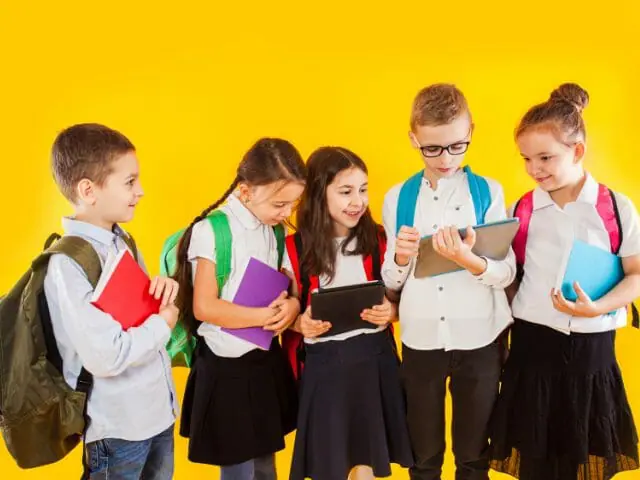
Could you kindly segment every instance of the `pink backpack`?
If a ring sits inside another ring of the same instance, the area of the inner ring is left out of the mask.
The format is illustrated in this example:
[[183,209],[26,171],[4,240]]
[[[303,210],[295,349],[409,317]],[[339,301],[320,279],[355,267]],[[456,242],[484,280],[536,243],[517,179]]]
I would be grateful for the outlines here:
[[[610,189],[604,185],[600,183],[596,205],[596,209],[604,224],[609,236],[611,252],[617,255],[619,251],[622,241],[622,227],[619,213],[614,193]],[[526,248],[529,226],[533,210],[533,190],[523,196],[516,204],[514,211],[514,217],[518,218],[520,222],[519,229],[513,241],[512,245],[515,255],[518,272],[517,279],[522,278],[526,252]],[[631,304],[632,310],[632,323],[634,327],[640,328],[640,317],[637,309],[634,304]]]

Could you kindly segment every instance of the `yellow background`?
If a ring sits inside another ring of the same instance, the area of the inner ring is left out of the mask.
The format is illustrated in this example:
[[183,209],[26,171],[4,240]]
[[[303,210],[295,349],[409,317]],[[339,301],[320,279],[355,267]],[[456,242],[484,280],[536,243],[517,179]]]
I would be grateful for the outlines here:
[[[186,0],[165,5],[160,2],[0,1],[0,202],[2,206],[0,292],[6,291],[26,268],[50,232],[60,229],[60,217],[71,212],[54,186],[48,167],[50,144],[59,130],[75,122],[101,122],[125,132],[138,147],[146,196],[130,226],[154,274],[163,238],[186,223],[224,191],[242,154],[260,135],[281,136],[292,141],[306,156],[319,145],[336,144],[351,148],[365,159],[371,170],[372,209],[379,219],[384,191],[419,168],[421,159],[410,148],[406,134],[411,100],[418,89],[432,82],[453,81],[466,93],[478,128],[468,158],[475,170],[502,181],[509,203],[531,186],[515,148],[511,134],[520,115],[533,103],[544,100],[558,83],[576,80],[590,92],[593,104],[586,110],[590,169],[596,177],[640,204],[638,122],[640,75],[637,35],[640,7],[615,2],[589,7],[586,2],[537,0],[526,2],[440,2],[416,1],[381,3],[354,1],[225,2]],[[29,472],[17,469],[4,448],[0,446],[0,479],[79,478],[79,451],[57,465]],[[640,419],[640,378],[635,364],[640,333],[629,328],[618,335],[618,351],[633,409]],[[176,454],[176,478],[217,478],[217,470],[187,463],[184,439],[179,439]],[[278,455],[278,466],[285,479],[291,452]],[[443,479],[453,479],[452,457],[448,455]],[[184,385],[185,371],[174,372],[181,395]],[[639,472],[620,475],[627,479],[640,478]],[[406,473],[396,469],[394,478],[406,478]]]

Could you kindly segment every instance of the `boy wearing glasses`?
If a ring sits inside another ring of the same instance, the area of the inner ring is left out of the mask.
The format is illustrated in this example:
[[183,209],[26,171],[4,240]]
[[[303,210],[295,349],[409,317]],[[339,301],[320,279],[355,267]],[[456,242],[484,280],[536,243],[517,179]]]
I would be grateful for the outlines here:
[[[383,218],[389,244],[381,274],[387,287],[401,293],[399,312],[403,350],[403,374],[407,396],[408,422],[416,465],[410,469],[411,480],[440,480],[445,447],[445,405],[446,383],[449,378],[453,409],[452,437],[457,480],[488,480],[488,421],[497,395],[502,362],[501,333],[513,322],[504,289],[514,280],[516,269],[513,251],[502,262],[480,257],[472,252],[476,234],[470,226],[506,219],[503,189],[496,181],[478,176],[460,167],[471,141],[473,126],[470,112],[464,95],[454,85],[436,84],[423,89],[415,98],[411,115],[410,140],[422,158],[424,166],[423,174],[415,177],[415,206],[408,216],[398,204],[405,183],[392,188],[385,196]],[[460,271],[432,277],[416,278],[413,273],[420,237],[433,234],[434,249],[441,255],[461,265]],[[486,207],[479,220],[471,183],[483,185],[486,193]],[[457,229],[466,227],[467,232],[463,240]]]

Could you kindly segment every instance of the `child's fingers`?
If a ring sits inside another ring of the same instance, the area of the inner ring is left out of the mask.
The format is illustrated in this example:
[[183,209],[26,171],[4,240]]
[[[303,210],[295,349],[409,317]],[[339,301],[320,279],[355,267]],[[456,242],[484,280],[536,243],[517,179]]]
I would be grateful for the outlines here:
[[452,246],[455,251],[459,251],[462,245],[462,239],[458,230],[456,227],[451,227],[451,231],[450,232],[453,244],[452,245]]
[[179,291],[179,284],[176,282],[172,282],[171,296],[170,297],[169,302],[170,304],[174,304],[176,302]]
[[448,228],[443,229],[442,234],[443,241],[445,246],[448,250],[453,250],[455,245],[454,235],[453,235],[451,227],[446,227]]
[[154,295],[155,294],[155,290],[157,286],[159,278],[158,276],[155,276],[152,280],[150,285],[149,292],[150,295]]
[[285,291],[283,291],[269,306],[269,308],[277,308],[281,306],[287,299],[287,294],[289,294]]
[[154,296],[155,299],[158,300],[161,298],[165,290],[166,284],[165,280],[161,278],[159,278],[155,289]]

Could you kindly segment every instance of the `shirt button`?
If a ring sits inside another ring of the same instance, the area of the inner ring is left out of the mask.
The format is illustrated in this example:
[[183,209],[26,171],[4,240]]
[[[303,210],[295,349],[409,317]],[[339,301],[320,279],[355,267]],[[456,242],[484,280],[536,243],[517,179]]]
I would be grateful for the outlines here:
[[438,225],[436,224],[435,225],[434,223],[433,228],[435,231],[438,227]]
[[460,210],[460,206],[456,206],[455,210],[458,211]]
[[438,201],[439,197],[438,196],[434,196],[434,201]]
[[438,289],[439,291],[443,291],[444,288],[441,286],[439,286]]
[[441,316],[440,319],[441,321],[445,321],[445,317],[443,316]]

